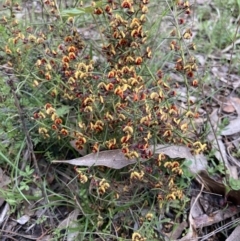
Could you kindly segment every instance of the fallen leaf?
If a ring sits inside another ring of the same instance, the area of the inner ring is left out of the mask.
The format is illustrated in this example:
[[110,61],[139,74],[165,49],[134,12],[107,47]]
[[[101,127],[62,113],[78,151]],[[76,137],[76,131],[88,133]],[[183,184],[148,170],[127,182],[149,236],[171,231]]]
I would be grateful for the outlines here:
[[227,136],[235,134],[239,132],[240,132],[240,118],[236,118],[238,119],[232,120],[230,121],[229,125],[225,127],[225,128],[221,133],[221,135]]
[[222,108],[223,111],[227,113],[231,113],[235,111],[235,109],[231,101],[228,97],[222,96],[218,96],[217,99],[219,104]]
[[196,0],[197,5],[198,4],[203,4],[201,5],[206,4],[204,5],[209,4],[210,1],[208,0]]
[[[127,159],[122,152],[120,148],[115,150],[109,150],[103,151],[96,153],[92,153],[82,157],[69,160],[53,160],[52,163],[65,163],[77,166],[89,166],[87,167],[96,166],[104,166],[115,169],[120,169],[124,167],[135,163],[139,161],[145,163],[146,159],[137,158],[131,159]],[[205,170],[207,166],[207,160],[202,154],[200,155],[193,156],[189,148],[184,146],[180,146],[174,145],[171,146],[167,145],[155,145],[157,146],[152,146],[148,149],[156,155],[162,153],[172,158],[178,158],[190,160],[192,164],[189,167],[191,172],[196,173],[201,170]]]
[[96,153],[92,153],[82,157],[73,159],[71,160],[54,160],[51,162],[56,163],[65,163],[77,166],[104,166],[115,169],[120,169],[128,165],[133,164],[137,162],[137,159],[134,159],[128,160],[124,155],[120,149],[115,149],[117,150],[111,150],[103,151]]
[[9,216],[10,207],[8,203],[5,203],[4,207],[2,208],[1,206],[0,219],[0,226],[8,215]]
[[222,221],[232,217],[237,214],[240,213],[240,208],[234,207],[228,207],[222,210],[219,210],[211,215],[211,216],[204,214],[199,217],[195,218],[194,221],[197,229],[198,228],[202,228],[208,226],[210,226],[216,223],[218,223]]
[[240,99],[238,98],[231,97],[230,99],[232,104],[234,107],[239,117],[240,115]]
[[218,113],[217,115],[218,109],[215,109],[210,116],[211,125],[210,127],[210,131],[207,137],[209,143],[212,143],[212,149],[215,149],[215,156],[219,162],[223,163],[225,167],[227,167],[228,170],[231,176],[236,179],[237,178],[235,171],[230,164],[228,160],[227,151],[226,153],[226,148],[222,141],[222,137],[220,136],[215,135],[214,133],[217,133],[218,127]]
[[[191,209],[191,214],[193,218],[196,218],[202,215],[203,215],[203,209],[198,199],[196,202],[195,202],[196,198],[197,197],[192,197],[191,200],[191,205],[190,203]],[[194,201],[195,203],[194,205],[193,206]]]
[[227,241],[234,241],[239,240],[240,234],[240,225],[238,225],[231,234],[226,240]]
[[[226,189],[225,184],[222,183],[222,181],[217,181],[210,177],[207,171],[200,171],[197,176],[197,181],[201,180],[201,183],[203,183],[205,188],[209,191],[216,194],[221,194],[224,198],[226,194]],[[240,190],[230,190],[227,195],[227,200],[231,203],[235,204],[236,205],[240,205],[240,198],[239,200],[240,194]]]
[[26,215],[21,216],[18,220],[17,218],[16,222],[22,225],[26,224],[29,220],[30,218],[30,216]]
[[173,231],[170,236],[171,240],[174,240],[178,238],[188,226],[188,223],[185,221],[184,221],[179,224],[178,225]]
[[240,100],[237,98],[231,98],[231,102],[235,109],[238,115],[239,116],[235,119],[230,121],[229,125],[227,125],[223,131],[222,130],[221,135],[225,135],[226,136],[235,134],[239,132],[240,132],[240,123],[239,125],[240,121]]
[[[76,228],[77,226],[76,220],[77,220],[79,213],[80,215],[80,210],[76,209],[72,211],[67,218],[66,218],[61,222],[59,223],[58,228],[61,229]],[[67,241],[75,241],[78,235],[80,230],[78,231],[73,232],[68,232],[67,230]]]
[[225,67],[221,66],[220,68],[218,67],[212,67],[211,71],[216,78],[227,84],[228,83],[227,76],[227,71]]
[[195,224],[194,221],[191,215],[189,215],[189,226],[187,234],[182,238],[177,240],[180,241],[197,241],[199,240],[198,237],[195,227],[194,228]]
[[235,119],[230,121],[230,122],[221,133],[221,135],[226,136],[232,135],[237,133],[240,132],[240,105],[239,100],[235,100],[232,98],[231,100],[234,107],[238,115],[239,116]]

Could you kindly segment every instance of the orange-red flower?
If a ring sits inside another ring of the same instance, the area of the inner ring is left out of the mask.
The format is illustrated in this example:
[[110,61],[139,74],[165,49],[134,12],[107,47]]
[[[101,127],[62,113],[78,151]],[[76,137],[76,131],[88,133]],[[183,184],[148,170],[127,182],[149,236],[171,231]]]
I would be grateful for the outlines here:
[[121,5],[122,8],[126,8],[130,9],[132,6],[131,2],[128,0],[124,0]]

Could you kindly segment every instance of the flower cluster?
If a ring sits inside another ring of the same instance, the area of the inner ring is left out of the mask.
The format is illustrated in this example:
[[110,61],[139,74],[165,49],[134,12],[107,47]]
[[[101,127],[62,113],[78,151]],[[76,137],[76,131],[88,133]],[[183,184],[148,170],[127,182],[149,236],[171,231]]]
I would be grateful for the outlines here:
[[101,195],[105,193],[106,191],[110,186],[108,182],[104,179],[102,179],[99,183],[98,189],[98,193]]

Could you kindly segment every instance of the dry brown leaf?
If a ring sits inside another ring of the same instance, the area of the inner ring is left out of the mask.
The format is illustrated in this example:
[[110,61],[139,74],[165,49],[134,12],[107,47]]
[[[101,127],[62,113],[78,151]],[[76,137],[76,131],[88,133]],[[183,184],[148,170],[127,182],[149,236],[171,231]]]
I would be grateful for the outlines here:
[[[60,224],[59,222],[58,228],[61,229],[65,229],[70,227],[72,228],[76,228],[77,226],[76,220],[77,220],[79,213],[80,215],[80,210],[76,209],[72,211],[67,218],[65,218]],[[73,232],[69,232],[67,235],[67,241],[75,241],[77,237],[80,230],[79,231]]]
[[226,127],[225,128],[221,133],[221,135],[227,136],[235,134],[239,132],[240,132],[240,118],[238,117],[237,119],[233,120],[231,120],[229,125]]
[[240,121],[240,100],[237,98],[231,98],[231,102],[235,109],[238,115],[239,116],[235,119],[230,121],[229,125],[227,125],[223,131],[221,133],[222,135],[226,135],[226,136],[235,134],[239,132],[240,132],[240,123],[239,125]]
[[217,98],[218,102],[222,108],[223,111],[227,113],[232,113],[236,110],[235,109],[231,101],[228,97],[222,96],[218,96]]
[[196,0],[196,3],[199,4],[209,4],[210,0]]
[[0,218],[0,226],[6,218],[8,216],[9,216],[10,207],[8,203],[5,203],[4,207],[1,207]]
[[137,159],[132,159],[130,160],[126,158],[120,149],[115,149],[117,150],[112,150],[102,151],[98,153],[92,153],[82,157],[73,159],[71,160],[55,160],[51,162],[56,163],[65,163],[77,166],[90,166],[88,167],[95,166],[104,166],[115,169],[120,169],[128,165],[133,164],[137,162]]
[[198,237],[197,233],[194,226],[195,226],[194,220],[193,219],[191,215],[189,215],[189,222],[190,228],[189,226],[188,232],[183,238],[176,240],[179,241],[197,241],[199,240]]
[[184,221],[179,224],[178,225],[172,232],[171,234],[170,232],[169,238],[171,238],[171,240],[174,240],[178,238],[188,226],[188,223],[185,221]]
[[213,225],[214,224],[222,221],[226,219],[230,218],[239,213],[240,213],[240,208],[234,207],[228,207],[222,210],[218,210],[217,212],[211,214],[211,216],[209,216],[206,214],[201,215],[201,216],[194,219],[194,220],[196,227],[196,228],[200,228]]
[[30,216],[28,215],[24,215],[22,216],[16,220],[17,223],[23,225],[27,223],[30,219]]
[[[89,166],[87,167],[96,166],[104,166],[115,169],[120,169],[124,167],[135,163],[138,161],[143,162],[147,160],[139,158],[139,160],[136,158],[130,160],[126,158],[120,148],[115,150],[109,150],[103,151],[96,153],[92,153],[82,157],[69,160],[53,160],[52,163],[65,163],[77,166]],[[183,146],[179,146],[173,145],[174,146],[164,145],[158,145],[155,147],[151,146],[149,149],[156,155],[162,153],[172,158],[179,158],[193,161],[189,168],[194,174],[202,170],[205,170],[207,166],[207,162],[206,158],[202,155],[193,156],[190,151],[188,147]]]
[[[225,197],[226,193],[226,189],[225,184],[224,185],[221,181],[217,181],[210,177],[207,171],[200,171],[198,174],[198,178],[197,176],[198,182],[200,179],[200,183],[203,183],[205,188],[209,191],[216,194],[220,194]],[[240,205],[240,198],[239,200],[240,194],[240,190],[230,190],[227,195],[228,200],[229,201],[236,205]]]
[[211,126],[210,132],[209,133],[207,137],[209,143],[212,143],[212,149],[215,149],[215,156],[220,163],[224,163],[224,166],[226,166],[230,174],[230,176],[234,178],[235,179],[239,178],[238,177],[236,174],[235,170],[230,164],[228,160],[227,154],[225,146],[222,141],[222,137],[220,136],[215,136],[214,133],[217,133],[218,127],[218,120],[219,118],[217,113],[219,109],[215,109],[210,116]]
[[240,234],[240,225],[238,226],[237,226],[231,234],[226,240],[227,241],[235,241],[239,240]]
[[179,241],[198,240],[198,236],[196,230],[196,226],[195,222],[193,218],[193,212],[196,210],[194,209],[196,205],[197,204],[203,190],[204,186],[203,184],[199,193],[196,198],[192,198],[191,203],[191,207],[188,220],[189,220],[189,227],[187,235],[180,239]]
[[231,97],[230,99],[232,104],[233,104],[234,107],[239,117],[240,115],[240,99],[239,98]]
[[[199,217],[200,216],[204,214],[203,212],[203,208],[202,208],[200,203],[198,199],[196,202],[195,202],[196,198],[197,197],[192,196],[191,201],[191,205],[190,203],[191,209],[191,214],[193,218]],[[194,205],[193,206],[194,201],[195,203]]]
[[213,66],[215,67],[212,67],[211,71],[216,78],[227,84],[228,83],[227,72],[227,68],[225,66],[217,67]]

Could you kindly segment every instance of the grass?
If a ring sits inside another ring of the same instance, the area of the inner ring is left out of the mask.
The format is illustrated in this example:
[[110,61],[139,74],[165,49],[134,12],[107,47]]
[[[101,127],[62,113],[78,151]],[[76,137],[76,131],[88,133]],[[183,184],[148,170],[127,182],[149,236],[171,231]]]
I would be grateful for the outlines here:
[[[107,101],[103,106],[100,100],[90,107],[96,111],[91,115],[80,109],[78,100],[60,99],[65,93],[71,93],[71,87],[61,72],[51,72],[51,67],[42,68],[43,73],[39,74],[35,63],[42,58],[55,61],[58,67],[63,63],[61,57],[55,60],[52,51],[61,43],[66,35],[71,34],[69,20],[64,15],[53,27],[50,23],[54,16],[48,15],[50,8],[45,6],[45,14],[41,16],[43,23],[32,21],[33,35],[42,31],[48,33],[42,48],[35,44],[33,48],[29,39],[27,45],[17,43],[17,47],[9,41],[11,34],[11,22],[0,25],[1,42],[0,53],[0,93],[0,124],[0,168],[11,181],[6,185],[0,183],[0,198],[9,205],[9,216],[16,221],[25,214],[32,218],[26,223],[17,223],[13,235],[4,228],[10,223],[7,218],[1,225],[1,233],[8,241],[10,236],[20,239],[30,234],[29,230],[37,236],[45,235],[50,240],[145,240],[166,240],[167,236],[177,239],[181,234],[177,235],[174,231],[182,223],[187,221],[191,198],[190,187],[193,177],[184,160],[172,160],[166,157],[161,166],[157,165],[157,158],[149,157],[147,163],[140,163],[117,170],[101,167],[81,167],[77,168],[64,164],[52,165],[51,161],[55,159],[71,159],[79,156],[79,152],[69,143],[71,135],[62,136],[53,131],[39,133],[40,128],[50,128],[53,122],[47,112],[48,108],[44,107],[48,103],[55,107],[57,116],[63,120],[63,128],[67,132],[85,130],[78,123],[88,124],[88,120],[115,118],[117,97],[110,94],[105,95]],[[181,138],[184,144],[191,144],[199,140],[206,144],[207,134],[197,128],[185,114],[204,106],[208,100],[201,94],[204,85],[210,86],[213,96],[218,91],[213,84],[211,67],[218,65],[230,66],[229,74],[238,74],[237,66],[239,59],[237,52],[228,61],[220,56],[220,62],[208,56],[215,56],[239,38],[234,20],[239,16],[239,1],[215,1],[210,5],[194,5],[191,9],[196,20],[183,14],[172,1],[164,1],[160,4],[150,3],[148,20],[144,26],[148,36],[147,44],[152,48],[152,57],[144,62],[141,68],[137,69],[137,74],[146,79],[146,85],[150,92],[159,91],[158,86],[155,82],[157,70],[161,69],[164,75],[158,78],[166,85],[162,94],[168,98],[162,100],[160,105],[162,109],[182,107],[181,121],[186,121],[191,128],[186,137],[184,133],[184,124],[173,130],[175,138]],[[111,33],[106,19],[92,18],[93,7],[83,8],[85,14],[76,17],[76,26],[90,35],[98,36],[92,41],[87,39],[88,46],[83,49],[81,60],[96,57],[100,60],[94,66],[95,81],[82,89],[81,98],[86,100],[89,93],[99,95],[97,82],[99,77],[106,84],[106,76],[111,68],[111,63],[104,63],[104,54],[98,45],[108,40],[104,32]],[[147,144],[165,143],[164,136],[170,126],[164,125],[160,126],[163,130],[160,136],[156,134],[158,130],[154,124],[138,133],[135,125],[131,126],[130,118],[139,124],[138,119],[149,110],[141,111],[145,103],[131,101],[120,114],[126,115],[129,120],[123,127],[109,125],[102,135],[91,133],[89,128],[83,136],[89,138],[89,144],[86,149],[80,150],[81,154],[90,152],[93,144],[100,142],[102,150],[108,145],[114,144],[114,138],[121,139],[122,129],[129,127],[125,134],[132,134],[131,127],[135,128],[132,136],[135,141],[148,137]],[[194,41],[197,49],[194,53],[189,46],[191,42],[182,38],[192,26],[196,24],[197,32]],[[190,57],[196,55],[201,56],[205,59],[205,63],[195,74],[194,65]],[[180,58],[184,61],[184,66],[190,65],[189,75],[193,71],[194,78],[187,77],[183,71],[176,71],[176,63],[181,63]],[[213,174],[226,171],[223,166],[217,164],[209,157],[210,166],[209,171]],[[168,167],[172,163],[179,165],[183,175],[176,175],[172,169]],[[142,48],[137,49],[121,50],[124,54],[128,51],[140,56]],[[31,22],[20,20],[19,28],[23,31]],[[52,73],[52,81],[46,81],[46,72]],[[34,117],[36,113],[46,115],[47,119]],[[194,107],[189,103],[190,97],[196,99]],[[195,77],[198,81],[197,88],[191,85]],[[15,54],[7,54],[6,46]],[[209,155],[211,149],[205,149],[204,154]],[[68,9],[68,13],[76,15],[72,10]],[[147,104],[151,106],[152,100],[148,99]],[[173,28],[177,34],[170,34]],[[179,51],[169,50],[178,47]],[[239,50],[239,46],[235,45],[235,50]],[[1,17],[7,13],[2,11]],[[169,184],[174,182],[174,188]],[[113,57],[110,61],[117,61]],[[185,24],[181,25],[182,18]],[[109,36],[110,41],[115,41]],[[105,109],[109,110],[108,116]],[[15,7],[9,9],[15,11]]]

